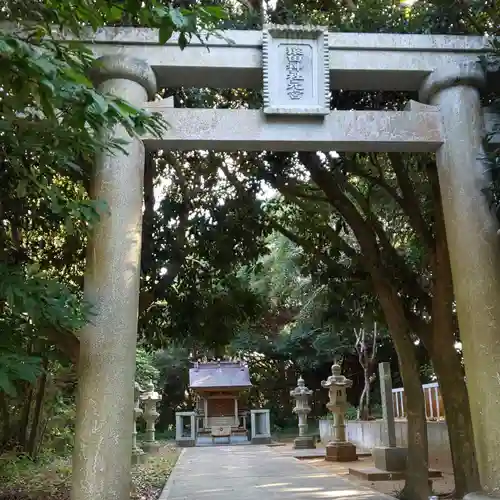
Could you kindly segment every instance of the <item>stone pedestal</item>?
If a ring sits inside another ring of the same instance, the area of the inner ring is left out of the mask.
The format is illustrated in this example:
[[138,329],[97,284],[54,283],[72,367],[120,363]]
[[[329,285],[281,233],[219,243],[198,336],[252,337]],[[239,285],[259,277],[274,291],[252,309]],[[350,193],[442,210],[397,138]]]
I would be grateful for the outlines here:
[[[196,413],[192,411],[193,412],[176,412],[176,442],[177,446],[182,447],[192,447],[196,445]],[[189,420],[189,422],[186,426],[186,420]]]
[[372,454],[376,468],[388,472],[404,472],[406,469],[407,448],[396,447],[396,438],[394,412],[392,394],[392,380],[390,366],[388,362],[379,363],[379,377],[383,419],[381,430],[382,432],[382,443],[386,446],[382,446],[374,448]]
[[[105,203],[106,207],[88,240],[84,289],[85,300],[93,306],[90,320],[79,333],[80,349],[78,365],[77,407],[71,500],[122,500],[129,497],[132,437],[133,394],[134,386],[143,208],[144,146],[139,138],[131,138],[123,127],[117,125],[113,130],[105,131],[115,140],[124,140],[120,150],[100,152],[97,156],[91,182],[90,196]],[[120,97],[135,106],[141,107],[156,94],[155,76],[148,64],[140,60],[117,55],[100,58],[96,79],[100,91]]]
[[256,436],[258,437],[253,437],[251,440],[251,444],[256,445],[271,444],[272,442],[272,440],[270,436],[267,437],[263,436]]
[[266,409],[252,409],[251,412],[251,444],[270,444],[272,440],[270,432],[270,410]]
[[407,449],[400,447],[377,447],[373,449],[372,454],[374,460],[375,468],[390,472],[403,471],[407,468],[406,467]]
[[326,451],[325,460],[329,461],[342,462],[350,462],[357,461],[358,459],[355,445],[349,442],[330,442],[326,447]]
[[314,436],[299,436],[294,439],[293,449],[312,449],[316,448]]
[[142,449],[138,448],[132,451],[132,459],[131,461],[132,465],[142,464],[145,463],[147,455],[146,454]]
[[146,453],[150,454],[154,454],[158,453],[159,449],[161,448],[161,444],[157,442],[143,442],[142,444],[142,448]]

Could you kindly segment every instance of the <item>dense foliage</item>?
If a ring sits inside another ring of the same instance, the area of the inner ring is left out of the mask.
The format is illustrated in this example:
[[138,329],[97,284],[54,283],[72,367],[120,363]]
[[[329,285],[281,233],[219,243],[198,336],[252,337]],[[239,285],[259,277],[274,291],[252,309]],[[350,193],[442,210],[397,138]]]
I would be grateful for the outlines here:
[[0,34],[0,58],[3,70],[0,79],[1,186],[0,211],[2,218],[0,234],[0,318],[2,334],[0,341],[0,412],[2,424],[0,442],[2,448],[17,447],[35,456],[54,414],[60,411],[66,396],[72,398],[73,368],[68,359],[75,362],[78,351],[77,331],[92,317],[91,305],[82,301],[82,282],[86,236],[106,208],[100,200],[89,199],[88,192],[93,156],[100,151],[114,151],[124,145],[102,134],[102,130],[121,124],[131,136],[148,132],[157,135],[166,126],[157,115],[147,113],[114,96],[102,94],[89,78],[95,63],[92,51],[82,43],[63,43],[58,27],[74,38],[86,30],[118,23],[159,27],[160,38],[165,41],[175,29],[180,32],[179,43],[182,47],[201,30],[212,30],[225,15],[222,8],[195,5],[189,8],[153,2],[77,0],[76,1],[10,2],[2,8],[1,15],[4,21]]

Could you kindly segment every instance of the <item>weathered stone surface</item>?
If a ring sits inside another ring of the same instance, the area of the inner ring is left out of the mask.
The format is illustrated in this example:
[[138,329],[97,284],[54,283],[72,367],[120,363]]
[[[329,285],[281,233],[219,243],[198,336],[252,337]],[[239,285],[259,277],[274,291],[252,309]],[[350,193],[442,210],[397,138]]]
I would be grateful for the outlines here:
[[316,449],[315,440],[313,436],[300,436],[294,439],[293,449]]
[[352,443],[346,442],[332,442],[327,445],[325,449],[326,449],[325,460],[329,461],[342,462],[350,462],[357,461],[358,457],[356,451],[356,447]]
[[[122,151],[116,151],[113,155],[102,153],[98,155],[91,185],[91,197],[106,202],[108,211],[103,213],[90,238],[87,253],[84,291],[86,300],[94,306],[92,320],[79,333],[80,347],[75,444],[73,457],[72,500],[124,500],[129,497],[134,399],[135,351],[136,345],[142,225],[144,147],[139,139],[129,137],[123,128],[117,127],[111,132],[115,138],[129,140]],[[100,90],[121,97],[138,106],[147,101],[148,93],[144,87],[134,81],[124,79],[123,72],[118,79],[113,79],[112,73],[108,73],[110,79],[101,83]],[[136,66],[131,65],[131,74]]]
[[382,439],[385,446],[396,447],[395,421],[394,416],[392,385],[392,381],[390,367],[390,363],[385,362],[383,363],[379,363],[379,375],[381,400],[383,416],[382,435]]
[[251,444],[256,445],[269,444],[272,442],[272,438],[269,436],[258,436],[256,437],[252,437],[251,442]]
[[500,485],[500,427],[497,422],[500,411],[500,284],[499,274],[500,264],[500,238],[498,234],[498,223],[482,190],[488,181],[488,166],[482,159],[483,124],[478,87],[485,81],[478,62],[442,67],[425,80],[421,92],[422,98],[430,99],[429,103],[439,107],[443,118],[443,132],[445,141],[436,156],[441,194],[460,331],[475,442],[481,485],[487,492],[497,491]]
[[[192,411],[188,412],[176,412],[176,442],[178,446],[194,446],[196,443],[196,413]],[[189,435],[184,435],[184,424],[186,419],[189,419]],[[181,443],[188,443],[185,445]]]
[[[364,480],[371,481],[377,481],[400,480],[405,479],[405,471],[396,471],[390,472],[381,470],[377,468],[361,467],[349,467],[349,473]],[[431,469],[429,471],[429,478],[437,478],[442,477],[442,472]]]
[[[425,77],[444,65],[466,60],[477,61],[478,51],[487,50],[487,43],[484,38],[440,35],[410,35],[379,33],[329,33],[329,62],[331,87],[335,89],[354,90],[417,90]],[[262,88],[262,52],[263,35],[261,31],[229,31],[225,33],[228,39],[235,41],[233,46],[222,38],[211,37],[205,42],[209,50],[194,38],[182,52],[177,45],[177,36],[172,37],[164,46],[158,44],[158,31],[138,28],[108,28],[88,37],[95,42],[91,47],[97,55],[119,54],[146,59],[156,72],[159,86],[167,87]]]
[[255,151],[267,150],[284,151],[298,150],[303,151],[333,150],[344,151],[385,151],[430,152],[436,151],[442,145],[441,116],[437,110],[412,112],[408,111],[335,111],[321,120],[311,117],[297,117],[292,120],[288,117],[267,117],[259,110],[231,109],[174,109],[160,101],[146,105],[147,109],[161,114],[169,126],[160,139],[149,135],[143,138],[147,149],[171,149],[182,150],[205,149],[224,151],[236,151],[240,150]]
[[134,57],[121,57],[114,55],[107,55],[96,60],[92,69],[91,76],[95,85],[99,85],[107,81],[121,79],[137,83],[146,91],[149,99],[154,99],[157,90],[156,77],[151,67],[145,60]]
[[146,459],[146,455],[142,449],[138,448],[132,451],[132,460],[131,462],[133,465],[145,463]]
[[372,450],[372,454],[376,468],[386,471],[404,471],[406,467],[407,448],[395,447],[377,447]]
[[323,116],[329,114],[330,109],[328,33],[326,28],[289,25],[266,25],[263,31],[263,44],[262,53],[264,114],[314,115]]
[[157,454],[161,447],[161,444],[155,441],[156,442],[143,442],[142,444],[142,448],[146,453],[151,454]]
[[251,440],[252,444],[266,444],[271,442],[270,409],[253,409],[250,411],[251,423]]

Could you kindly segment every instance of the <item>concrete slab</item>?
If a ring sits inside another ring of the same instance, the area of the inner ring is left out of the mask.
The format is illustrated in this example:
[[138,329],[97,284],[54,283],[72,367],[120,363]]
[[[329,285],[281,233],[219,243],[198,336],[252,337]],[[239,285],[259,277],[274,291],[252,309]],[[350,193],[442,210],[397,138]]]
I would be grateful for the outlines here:
[[[375,467],[350,467],[348,473],[363,480],[370,481],[391,481],[403,479],[405,478],[405,471],[388,471],[379,469]],[[442,472],[438,470],[433,469],[429,469],[429,478],[438,478],[442,477]]]
[[[276,451],[287,456],[290,456],[294,458],[299,460],[303,460],[325,458],[326,451],[324,447],[320,447],[313,449],[306,449],[298,450],[284,444],[280,444],[281,448]],[[371,452],[361,451],[357,450],[357,458],[366,457],[370,457],[372,456]],[[277,446],[275,445],[267,445],[270,446]]]
[[275,449],[264,446],[196,448],[185,448],[159,500],[232,500],[236,497],[240,500],[316,500],[328,498],[356,500],[393,500],[391,497],[358,485],[347,480],[321,471],[307,463],[282,454]]

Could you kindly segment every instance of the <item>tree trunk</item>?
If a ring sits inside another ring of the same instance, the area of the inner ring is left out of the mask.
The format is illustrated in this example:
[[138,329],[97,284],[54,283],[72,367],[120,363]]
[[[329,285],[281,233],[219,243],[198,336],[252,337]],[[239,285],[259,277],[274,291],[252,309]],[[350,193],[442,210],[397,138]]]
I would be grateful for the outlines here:
[[343,217],[353,232],[360,246],[363,257],[363,266],[370,275],[375,292],[382,309],[392,337],[397,354],[407,402],[408,442],[408,452],[406,481],[403,494],[407,500],[428,500],[430,489],[428,477],[428,447],[424,398],[414,344],[410,335],[411,330],[408,318],[405,313],[404,305],[394,282],[390,281],[390,276],[382,258],[377,238],[372,227],[342,190],[337,181],[330,172],[323,167],[317,155],[306,153],[299,153],[299,158],[309,171],[312,179],[323,191],[330,202]]
[[37,438],[39,435],[39,431],[42,409],[43,411],[43,404],[47,379],[48,362],[48,358],[45,357],[43,361],[43,370],[40,376],[36,395],[34,412],[26,450],[29,455],[35,458],[37,447]]
[[18,435],[17,440],[20,446],[23,450],[26,450],[27,436],[27,432],[31,410],[33,397],[33,385],[26,382],[23,382],[24,387],[25,401],[22,410],[18,428]]
[[363,390],[361,394],[358,412],[358,420],[369,420],[370,414],[370,402],[371,382],[369,372],[369,366],[364,371],[364,385]]
[[409,334],[409,326],[396,291],[386,281],[380,274],[374,281],[374,286],[388,325],[398,357],[398,361],[406,398],[407,430],[408,450],[406,472],[406,481],[401,497],[408,500],[428,500],[431,493],[428,476],[428,444],[424,396],[420,379],[419,366],[415,351],[415,346]]
[[360,397],[358,409],[358,420],[366,420],[365,416],[366,412],[365,410],[366,406],[365,403],[365,397],[367,388],[366,383],[366,377],[365,379],[365,383],[361,394]]
[[456,351],[450,342],[443,342],[443,345],[432,358],[433,366],[437,375],[441,391],[447,424],[455,481],[455,493],[457,498],[461,498],[466,494],[480,489],[479,475],[475,452],[473,433],[467,389],[463,375],[463,370]]
[[369,372],[368,369],[365,375],[365,379],[364,381],[366,389],[365,398],[365,410],[366,416],[365,414],[364,420],[368,420],[370,416],[371,413],[370,408],[371,382],[371,377]]
[[11,426],[9,411],[8,407],[5,393],[2,391],[0,391],[0,412],[2,424],[2,434],[0,437],[0,454],[3,447],[4,447],[10,436],[11,431],[10,424]]

